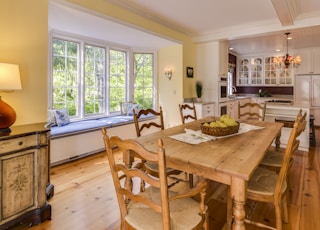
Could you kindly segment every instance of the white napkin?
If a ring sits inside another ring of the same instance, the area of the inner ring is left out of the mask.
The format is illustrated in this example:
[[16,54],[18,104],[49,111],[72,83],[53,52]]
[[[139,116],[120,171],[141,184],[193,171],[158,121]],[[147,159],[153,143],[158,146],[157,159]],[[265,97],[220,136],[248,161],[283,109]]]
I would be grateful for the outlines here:
[[212,135],[203,134],[201,130],[196,131],[189,129],[185,129],[186,134],[190,135],[197,139],[197,138],[202,139],[207,141],[214,140],[215,140],[215,137],[211,136]]
[[185,133],[178,134],[170,136],[168,137],[175,139],[179,141],[185,142],[191,144],[198,144],[204,142],[210,141],[211,140],[215,140],[215,137],[208,135],[202,133],[201,130],[196,131],[189,129],[185,129]]
[[264,127],[257,126],[244,123],[240,123],[240,125],[238,133],[233,134],[224,136],[213,136],[205,134],[203,134],[201,130],[196,131],[194,130],[189,129],[185,129],[185,133],[178,134],[170,136],[169,137],[177,140],[191,144],[198,144],[200,143],[209,141],[228,137],[248,132],[252,130],[256,130],[264,128]]

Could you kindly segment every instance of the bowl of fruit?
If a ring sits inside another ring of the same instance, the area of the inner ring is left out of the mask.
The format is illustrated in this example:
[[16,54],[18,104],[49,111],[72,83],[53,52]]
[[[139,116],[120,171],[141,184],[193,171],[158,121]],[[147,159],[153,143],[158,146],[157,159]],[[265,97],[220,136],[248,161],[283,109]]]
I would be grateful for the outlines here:
[[238,132],[239,130],[240,124],[232,118],[227,115],[222,115],[220,118],[213,121],[202,123],[201,126],[202,133],[214,136],[223,136],[233,134]]

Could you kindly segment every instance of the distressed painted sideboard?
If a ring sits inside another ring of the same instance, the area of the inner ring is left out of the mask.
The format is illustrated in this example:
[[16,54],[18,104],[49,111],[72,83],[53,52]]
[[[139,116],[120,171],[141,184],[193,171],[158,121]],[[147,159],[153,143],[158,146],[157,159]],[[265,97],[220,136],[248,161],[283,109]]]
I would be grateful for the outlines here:
[[51,219],[51,207],[47,200],[47,188],[54,188],[50,186],[49,171],[50,160],[49,149],[49,139],[50,130],[44,127],[45,123],[38,123],[29,125],[13,126],[10,133],[4,133],[0,134],[0,220],[0,229],[14,228],[18,225],[23,225],[30,226],[38,224],[48,219]]

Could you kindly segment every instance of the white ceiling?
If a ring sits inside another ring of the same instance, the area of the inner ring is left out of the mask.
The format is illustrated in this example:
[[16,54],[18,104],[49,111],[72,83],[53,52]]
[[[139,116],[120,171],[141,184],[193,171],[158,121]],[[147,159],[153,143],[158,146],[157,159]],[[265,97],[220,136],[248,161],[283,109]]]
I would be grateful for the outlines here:
[[179,44],[179,42],[170,40],[159,36],[160,35],[151,34],[150,31],[144,31],[140,28],[136,28],[131,25],[130,26],[116,21],[103,15],[75,6],[77,5],[70,4],[63,0],[49,0],[48,21],[50,32],[54,32],[56,34],[63,33],[65,36],[65,32],[71,35],[75,34],[91,39],[106,41],[112,43],[123,46],[124,45],[131,48],[141,48],[149,50],[156,50],[161,48]]
[[105,0],[113,3],[180,31],[193,36],[195,42],[202,42],[220,40],[229,40],[229,46],[234,48],[234,52],[240,54],[265,53],[273,53],[276,49],[280,49],[285,53],[286,47],[285,32],[290,32],[293,39],[289,41],[289,49],[303,48],[316,46],[320,46],[320,0],[199,0],[160,0]]
[[[290,32],[293,39],[289,41],[289,49],[302,48],[320,46],[320,0],[314,0],[197,0],[104,0],[142,15],[148,18],[191,36],[195,42],[205,42],[221,40],[228,40],[229,46],[234,48],[234,53],[243,54],[274,53],[277,48],[286,53],[286,45],[285,32]],[[178,44],[178,41],[174,41],[126,24],[120,23],[111,18],[81,9],[67,4],[65,0],[49,0],[49,28],[55,30],[61,30],[101,39],[120,44],[126,44],[132,47],[158,48]],[[65,4],[55,4],[61,2]]]

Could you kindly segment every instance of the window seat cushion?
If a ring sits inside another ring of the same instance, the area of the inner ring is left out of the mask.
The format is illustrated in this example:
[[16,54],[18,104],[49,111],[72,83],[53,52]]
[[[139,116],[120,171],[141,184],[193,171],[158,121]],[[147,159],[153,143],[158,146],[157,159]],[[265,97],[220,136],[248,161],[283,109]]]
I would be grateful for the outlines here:
[[[132,123],[134,122],[133,117],[134,116],[120,115],[118,116],[114,116],[95,119],[89,120],[84,120],[71,122],[68,124],[64,126],[57,126],[51,127],[51,137],[56,138],[54,137],[59,137],[72,135],[82,133],[99,129],[103,127],[113,127],[127,124]],[[142,116],[142,120],[146,119],[145,120],[151,119],[155,116],[151,115]]]

